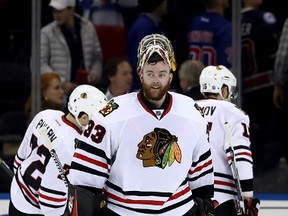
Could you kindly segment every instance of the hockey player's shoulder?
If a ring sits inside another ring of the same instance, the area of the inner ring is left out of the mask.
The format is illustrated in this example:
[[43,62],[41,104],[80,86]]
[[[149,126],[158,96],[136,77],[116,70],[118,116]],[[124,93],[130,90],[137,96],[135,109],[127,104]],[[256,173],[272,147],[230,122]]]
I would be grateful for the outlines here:
[[189,110],[192,105],[197,111],[201,112],[201,108],[199,106],[196,102],[196,101],[191,98],[191,97],[178,93],[173,92],[169,92],[172,96],[173,97],[173,101],[174,101],[179,104],[181,104],[182,108],[181,109],[182,111],[185,107],[186,108]]
[[[113,98],[109,100],[107,104],[98,112],[104,117],[111,115],[113,113],[120,112],[120,110],[126,110],[127,112],[127,108],[131,107],[131,104],[134,98],[134,101],[136,97],[135,97],[134,93],[129,93],[131,94],[126,94],[119,96]],[[123,108],[125,109],[122,109]]]
[[100,115],[101,113],[103,117],[105,117],[109,115],[113,112],[119,108],[119,104],[118,103],[113,100],[115,99],[110,99],[112,100],[109,100],[107,104],[99,111]]
[[241,108],[237,107],[239,111],[243,113],[244,115],[248,115],[247,112],[246,112]]
[[186,104],[194,104],[195,102],[192,98],[183,94],[178,93],[174,92],[169,92],[170,96],[171,94],[173,98],[173,101],[178,101],[175,103]]
[[244,115],[248,115],[244,110],[236,105],[236,104],[228,102],[230,105],[230,106],[234,107],[235,111],[238,112],[242,113]]
[[37,114],[34,118],[35,119],[44,118],[42,119],[47,119],[48,121],[48,118],[51,122],[52,119],[57,119],[61,117],[61,116],[65,114],[62,111],[50,109],[45,109],[47,110],[43,110],[38,113]]

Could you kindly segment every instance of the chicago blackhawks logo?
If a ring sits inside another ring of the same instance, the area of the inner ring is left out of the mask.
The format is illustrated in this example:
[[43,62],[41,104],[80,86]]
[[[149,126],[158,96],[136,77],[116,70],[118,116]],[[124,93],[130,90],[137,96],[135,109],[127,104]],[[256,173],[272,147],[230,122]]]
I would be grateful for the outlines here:
[[138,144],[138,150],[136,156],[138,159],[143,160],[143,166],[146,167],[156,166],[165,169],[166,165],[170,166],[176,161],[181,164],[182,156],[181,150],[177,142],[178,140],[176,136],[169,134],[171,133],[165,129],[157,128],[153,131],[143,136],[143,140]]
[[108,115],[113,111],[117,109],[119,106],[117,103],[115,103],[113,99],[111,100],[110,100],[104,108],[99,111],[104,117]]

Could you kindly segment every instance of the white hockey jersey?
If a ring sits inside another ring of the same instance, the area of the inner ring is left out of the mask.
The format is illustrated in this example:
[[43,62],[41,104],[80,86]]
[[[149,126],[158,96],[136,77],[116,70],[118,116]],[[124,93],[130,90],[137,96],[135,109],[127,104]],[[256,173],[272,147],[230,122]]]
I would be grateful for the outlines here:
[[67,188],[60,176],[56,165],[47,148],[43,138],[40,134],[38,130],[41,127],[46,127],[48,136],[59,158],[64,169],[68,173],[73,153],[74,153],[74,139],[79,138],[81,134],[81,130],[67,120],[63,112],[54,110],[45,110],[36,115],[30,124],[15,157],[14,166],[15,175],[11,185],[11,199],[14,206],[20,211],[29,214],[40,214],[52,216],[58,216],[63,214],[65,209]]
[[103,188],[108,198],[108,208],[120,215],[168,215],[172,216],[185,214],[194,204],[192,197],[192,190],[194,196],[201,195],[213,195],[213,167],[210,148],[207,138],[207,123],[196,108],[193,100],[186,96],[171,92],[167,95],[163,107],[154,110],[141,93],[135,92],[116,97],[108,102],[107,106],[93,116],[89,127],[85,130],[81,139],[82,143],[76,149],[72,160],[70,172],[72,184],[94,187],[99,189]]
[[201,108],[205,116],[205,118],[208,122],[209,138],[212,154],[215,176],[214,188],[215,186],[214,199],[216,200],[221,204],[226,201],[233,199],[237,199],[237,193],[236,186],[234,182],[232,172],[229,164],[231,164],[231,158],[228,149],[229,145],[225,131],[224,124],[227,122],[230,128],[231,139],[234,149],[236,162],[238,169],[241,184],[243,193],[253,191],[253,163],[252,154],[250,148],[250,138],[249,127],[250,123],[249,116],[241,110],[235,106],[235,104],[223,100],[207,99],[196,101],[196,102]]

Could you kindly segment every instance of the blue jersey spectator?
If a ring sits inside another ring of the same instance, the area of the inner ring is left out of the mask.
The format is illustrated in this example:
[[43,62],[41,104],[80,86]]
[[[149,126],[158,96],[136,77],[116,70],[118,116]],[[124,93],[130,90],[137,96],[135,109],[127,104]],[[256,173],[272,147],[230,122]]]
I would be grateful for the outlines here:
[[272,73],[274,62],[275,54],[277,50],[278,44],[278,39],[277,20],[273,13],[266,11],[261,10],[260,7],[262,3],[262,0],[243,0],[243,4],[244,6],[241,12],[242,34],[242,62],[241,66],[242,72],[242,76],[244,79],[244,85],[243,87],[245,92],[256,90],[260,89],[265,87],[272,86],[270,78]]
[[223,65],[231,69],[231,63],[232,61],[231,56],[232,52],[231,48],[232,42],[232,29],[231,22],[224,17],[224,11],[229,7],[228,0],[203,0],[206,11],[200,14],[193,19],[191,21],[188,25],[188,32],[187,37],[189,45],[189,59],[198,60],[202,62],[205,66],[212,65]]

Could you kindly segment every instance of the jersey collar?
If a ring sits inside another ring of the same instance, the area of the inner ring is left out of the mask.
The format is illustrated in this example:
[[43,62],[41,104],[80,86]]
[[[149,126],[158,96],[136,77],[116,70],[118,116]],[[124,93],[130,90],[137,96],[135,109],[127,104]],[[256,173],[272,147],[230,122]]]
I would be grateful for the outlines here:
[[163,103],[160,108],[156,108],[148,101],[144,95],[144,94],[142,89],[137,95],[137,97],[142,107],[148,112],[159,120],[163,118],[171,109],[172,105],[172,96],[168,91],[166,94],[165,99]]

